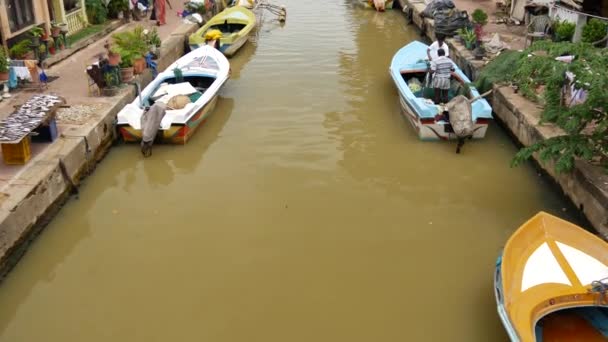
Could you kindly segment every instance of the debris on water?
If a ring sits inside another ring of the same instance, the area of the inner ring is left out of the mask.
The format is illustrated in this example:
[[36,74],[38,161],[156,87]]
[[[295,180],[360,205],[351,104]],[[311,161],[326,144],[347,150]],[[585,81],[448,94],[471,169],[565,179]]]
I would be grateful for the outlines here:
[[79,105],[73,105],[65,108],[61,108],[57,113],[57,118],[59,122],[67,124],[83,124],[89,120],[89,119],[97,114],[103,105],[99,104],[95,104],[87,105],[77,104]]

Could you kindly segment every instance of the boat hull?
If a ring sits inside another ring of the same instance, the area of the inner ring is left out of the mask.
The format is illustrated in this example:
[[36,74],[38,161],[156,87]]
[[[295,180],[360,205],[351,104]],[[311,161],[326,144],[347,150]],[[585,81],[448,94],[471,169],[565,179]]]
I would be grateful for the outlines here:
[[[385,9],[393,9],[394,4],[394,0],[393,0],[385,3]],[[364,7],[367,8],[371,9],[375,9],[375,6],[371,4],[366,0],[364,0],[363,3]]]
[[[216,105],[218,96],[216,95],[204,106],[184,124],[178,124],[172,125],[168,130],[159,130],[156,141],[161,143],[182,145],[187,143],[188,141],[199,127],[203,126],[213,111]],[[118,127],[119,133],[124,141],[128,143],[134,143],[142,141],[142,130],[138,130],[128,125],[119,125]]]
[[[225,43],[220,46],[219,50],[227,57],[232,57],[246,44],[248,40],[248,36],[242,36],[236,40],[232,43]],[[200,47],[202,45],[195,44],[191,44],[190,47],[191,50],[194,50]]]
[[[426,120],[421,118],[417,115],[414,112],[407,103],[408,102],[401,97],[400,98],[401,113],[410,123],[416,131],[420,139],[425,141],[442,140],[456,140],[457,136],[453,132],[450,125],[444,121],[438,122],[433,119]],[[488,127],[488,122],[485,120],[477,120],[474,128],[473,139],[481,139],[485,137]]]

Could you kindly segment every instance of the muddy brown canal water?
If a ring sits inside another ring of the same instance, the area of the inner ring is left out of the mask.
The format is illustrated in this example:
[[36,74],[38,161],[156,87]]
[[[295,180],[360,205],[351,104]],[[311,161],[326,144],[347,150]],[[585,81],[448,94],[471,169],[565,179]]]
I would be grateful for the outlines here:
[[153,157],[143,160],[136,145],[123,145],[113,149],[81,189],[80,199],[71,200],[32,246],[28,253],[0,286],[0,342],[129,341],[298,342],[321,341],[445,341],[482,342],[507,340],[496,313],[492,289],[494,260],[513,229],[541,209],[569,219],[574,213],[561,196],[540,178],[532,167],[509,168],[516,147],[496,124],[491,127],[486,140],[466,144],[463,155],[455,155],[455,144],[419,142],[411,126],[399,114],[398,98],[387,71],[390,59],[400,47],[419,37],[415,29],[404,25],[404,17],[398,10],[382,14],[360,8],[349,1],[285,1],[289,14],[286,26],[264,23],[256,43],[249,43],[233,60],[233,77],[222,92],[217,111],[187,146],[155,146]]

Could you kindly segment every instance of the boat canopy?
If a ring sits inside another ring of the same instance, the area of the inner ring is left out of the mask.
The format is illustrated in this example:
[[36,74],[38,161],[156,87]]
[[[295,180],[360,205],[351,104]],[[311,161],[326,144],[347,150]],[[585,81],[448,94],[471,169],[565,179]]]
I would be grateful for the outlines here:
[[534,341],[534,331],[536,323],[543,317],[553,312],[568,308],[598,305],[601,295],[590,290],[608,277],[608,245],[603,240],[573,224],[546,213],[541,212],[527,222],[511,237],[506,246],[502,258],[502,294],[505,310],[516,331],[524,335],[520,337],[522,341]]

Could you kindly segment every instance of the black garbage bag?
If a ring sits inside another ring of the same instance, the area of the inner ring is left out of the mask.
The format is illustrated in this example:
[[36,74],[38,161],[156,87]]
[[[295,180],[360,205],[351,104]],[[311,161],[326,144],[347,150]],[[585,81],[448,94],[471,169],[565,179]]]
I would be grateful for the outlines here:
[[434,12],[438,10],[447,10],[456,8],[452,0],[434,0],[429,4],[428,4],[424,11],[421,13],[422,17],[433,18],[434,16]]
[[445,36],[450,37],[456,34],[457,30],[470,26],[470,22],[467,11],[449,10],[442,10],[440,11],[436,11],[434,19],[435,21],[435,34],[440,34]]

